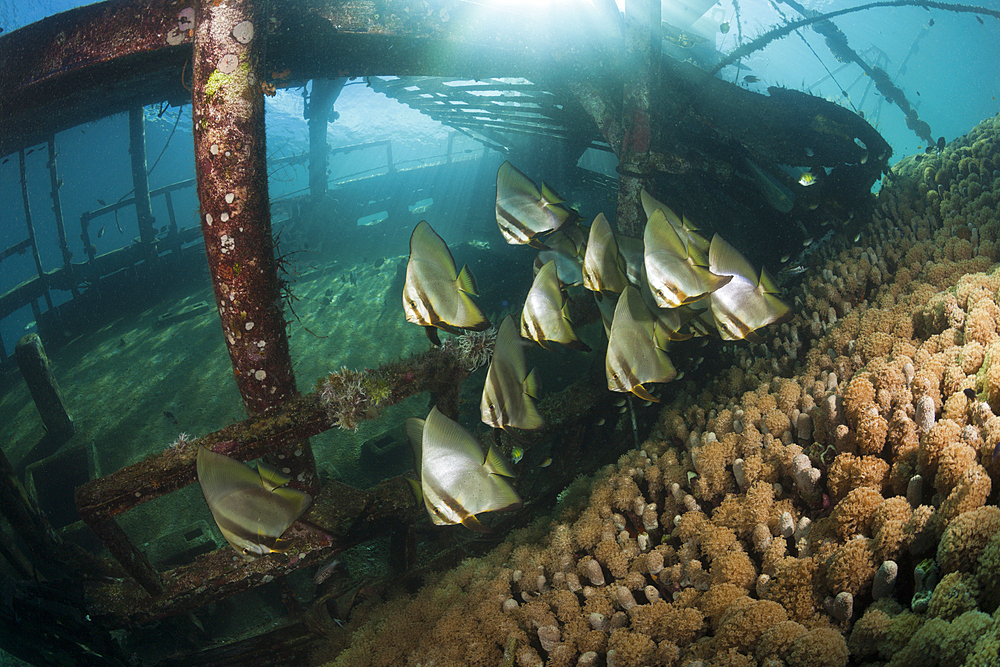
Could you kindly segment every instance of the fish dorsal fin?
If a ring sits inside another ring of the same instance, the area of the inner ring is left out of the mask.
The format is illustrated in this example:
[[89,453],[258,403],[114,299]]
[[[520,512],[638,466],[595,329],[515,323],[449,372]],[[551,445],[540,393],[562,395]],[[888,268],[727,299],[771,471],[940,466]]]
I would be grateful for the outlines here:
[[647,220],[651,217],[656,210],[662,210],[666,220],[678,228],[683,228],[683,222],[681,218],[677,216],[675,212],[666,205],[652,196],[648,191],[642,189],[640,193],[640,198]]
[[552,289],[554,283],[556,291],[560,291],[561,282],[558,277],[558,269],[556,259],[551,259],[543,264],[535,276],[533,285],[544,286],[548,289]]
[[739,275],[752,284],[757,284],[758,280],[757,274],[748,260],[719,235],[715,234],[710,245],[709,258],[709,264],[712,272],[721,275]]
[[541,196],[547,204],[562,204],[565,200],[558,195],[547,183],[542,181]]
[[514,478],[514,474],[511,469],[507,460],[495,447],[491,446],[488,452],[484,466],[490,473],[510,478]]
[[540,200],[542,196],[534,182],[512,165],[509,161],[505,161],[498,170],[498,191],[507,191],[528,196],[536,200]]
[[435,447],[445,447],[455,453],[477,462],[484,461],[481,445],[464,427],[444,415],[434,406],[425,421],[423,431],[422,448],[426,451],[428,443],[435,443]]
[[441,268],[449,278],[453,279],[456,275],[456,266],[450,251],[445,242],[432,228],[426,220],[422,220],[418,224],[411,235],[410,246],[410,256],[432,264]]
[[509,315],[501,322],[494,347],[493,358],[507,361],[519,381],[527,375],[523,351],[523,340],[519,334],[518,327]]
[[479,296],[475,279],[467,265],[463,265],[462,271],[458,274],[456,282],[459,290],[464,293]]
[[777,285],[770,273],[765,270],[767,269],[762,267],[758,286],[761,292],[765,294],[776,294],[780,293],[780,289]]
[[272,491],[287,484],[290,478],[271,466],[261,461],[257,466],[259,476],[263,485],[267,490]]
[[417,470],[419,471],[421,458],[423,433],[425,423],[425,419],[415,418],[408,418],[405,423],[405,427],[407,435],[413,449],[416,461]]
[[646,253],[661,251],[666,251],[683,259],[688,258],[688,251],[686,245],[679,235],[674,227],[666,218],[662,209],[656,209],[648,219],[644,235],[644,244]]
[[197,459],[197,475],[207,502],[211,508],[222,498],[238,488],[245,488],[260,487],[262,483],[260,475],[254,470],[233,458],[212,451],[200,444]]

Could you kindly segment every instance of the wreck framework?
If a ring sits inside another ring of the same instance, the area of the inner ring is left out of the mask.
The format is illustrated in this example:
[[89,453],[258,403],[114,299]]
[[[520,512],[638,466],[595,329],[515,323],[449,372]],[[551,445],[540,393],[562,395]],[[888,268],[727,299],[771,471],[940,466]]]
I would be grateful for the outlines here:
[[[545,16],[529,22],[502,9],[452,0],[426,1],[420,13],[409,0],[366,0],[228,3],[139,0],[111,0],[57,15],[0,38],[0,156],[18,152],[23,190],[25,149],[42,142],[47,146],[54,219],[62,256],[61,268],[46,272],[39,259],[27,195],[23,196],[28,237],[0,253],[0,258],[31,250],[38,276],[0,297],[0,317],[30,303],[43,334],[99,293],[93,286],[127,266],[140,282],[163,271],[171,257],[196,262],[201,253],[184,243],[202,236],[238,388],[251,418],[203,437],[199,442],[241,460],[282,455],[298,464],[292,477],[317,499],[291,552],[236,565],[228,546],[166,571],[158,571],[115,521],[116,515],[194,482],[194,449],[170,450],[78,486],[75,496],[78,513],[115,559],[111,567],[65,543],[46,521],[5,456],[0,456],[4,515],[18,534],[17,543],[4,538],[4,555],[27,579],[82,574],[86,608],[100,631],[140,626],[275,581],[391,529],[403,543],[421,511],[404,479],[395,477],[365,491],[318,480],[307,439],[334,426],[315,394],[299,394],[291,370],[283,314],[275,305],[281,289],[270,226],[263,135],[263,98],[274,86],[380,74],[477,79],[521,76],[535,81],[532,106],[491,107],[448,121],[456,105],[433,104],[395,85],[399,99],[501,146],[510,131],[562,141],[573,159],[592,146],[613,152],[619,161],[617,222],[625,233],[642,233],[638,190],[655,190],[662,174],[733,178],[733,158],[724,147],[734,138],[767,163],[780,162],[809,141],[818,163],[855,164],[855,186],[863,192],[883,171],[890,152],[877,132],[848,111],[787,92],[770,100],[707,77],[698,69],[659,57],[659,2],[646,2],[644,14],[622,17],[610,0],[595,2],[593,10],[560,17],[560,31],[551,31]],[[55,133],[120,111],[129,114],[134,197],[89,213],[79,223],[88,261],[74,264],[61,213]],[[146,178],[142,107],[154,103],[192,103],[201,228],[178,229],[170,194],[190,181],[150,191]],[[373,372],[390,384],[391,403],[426,390],[447,406],[466,374],[452,350],[434,350]],[[582,450],[605,391],[577,385],[563,392],[555,422],[567,451]],[[295,620],[273,634],[264,665],[292,662],[324,634],[305,619],[294,591],[278,584]],[[91,252],[88,224],[95,216],[134,205],[141,233],[138,243],[103,256]],[[176,659],[178,665],[198,654],[200,664],[225,664],[261,646],[263,635],[219,649],[199,649]],[[675,123],[711,124],[713,136],[686,143],[676,141],[676,129],[652,117],[664,105]],[[164,196],[170,216],[170,234],[160,239],[154,232],[149,198]],[[755,136],[725,121],[734,108],[771,123]],[[119,660],[109,640],[77,629],[89,651],[108,661]],[[834,129],[809,133],[809,120],[822,113]],[[52,306],[52,289],[72,292],[70,306]],[[323,119],[330,106],[317,98],[313,117]],[[857,136],[876,157],[861,161]],[[782,136],[790,124],[802,126],[802,136]],[[317,133],[314,158],[327,155]],[[672,107],[664,102],[667,91],[681,94]],[[325,189],[325,180],[313,179],[314,195]],[[41,455],[55,451],[63,442],[51,441]],[[492,88],[517,88],[496,78]],[[633,433],[615,437],[626,447]],[[421,83],[444,92],[433,79]]]

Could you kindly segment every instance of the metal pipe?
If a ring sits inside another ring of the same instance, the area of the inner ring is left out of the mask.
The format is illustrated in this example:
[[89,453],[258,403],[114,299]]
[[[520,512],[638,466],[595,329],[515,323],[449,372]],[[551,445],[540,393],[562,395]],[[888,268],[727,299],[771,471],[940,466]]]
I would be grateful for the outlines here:
[[[282,288],[272,234],[267,179],[263,89],[267,15],[255,0],[239,0],[225,4],[201,3],[196,7],[193,67],[193,109],[195,154],[201,226],[223,331],[238,388],[248,413],[256,414],[278,405],[297,394],[282,309]],[[314,456],[307,440],[282,449],[280,467],[293,478],[292,485],[314,492],[317,485]]]
[[[63,260],[63,267],[68,273],[72,273],[72,253],[69,249],[65,229],[59,192],[62,182],[58,175],[56,160],[58,153],[56,149],[53,135],[47,141],[48,151],[48,157],[47,166],[49,170],[51,191],[50,196],[53,203],[52,207],[58,238],[59,245]],[[79,295],[78,288],[73,283],[71,291],[74,298]]]
[[150,259],[155,259],[156,255],[152,246],[155,239],[154,219],[152,215],[146,161],[143,108],[139,106],[134,106],[129,109],[129,149],[131,160],[132,176],[135,198],[136,214],[141,243],[149,249]]
[[[44,288],[44,296],[48,309],[51,310],[53,306],[47,284],[45,273],[42,266],[35,236],[30,208],[27,186],[26,175],[25,153],[23,149],[19,151],[19,172],[23,206],[25,217],[25,223],[31,246],[32,255],[38,276]],[[36,312],[36,323],[38,320],[38,313]]]

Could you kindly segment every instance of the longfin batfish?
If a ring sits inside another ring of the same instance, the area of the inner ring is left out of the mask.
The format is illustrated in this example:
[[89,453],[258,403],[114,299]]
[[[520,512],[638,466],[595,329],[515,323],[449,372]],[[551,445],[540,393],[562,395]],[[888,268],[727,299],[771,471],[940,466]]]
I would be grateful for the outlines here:
[[490,323],[469,295],[477,295],[475,280],[467,266],[463,266],[461,272],[457,272],[454,260],[447,246],[426,221],[422,221],[415,227],[410,240],[410,252],[403,291],[403,306],[407,321],[424,326],[432,343],[440,345],[436,327],[454,334],[459,329],[482,331],[490,327]]
[[670,382],[678,373],[666,353],[666,337],[645,305],[637,288],[628,285],[619,297],[611,327],[606,357],[606,373],[609,390],[621,392],[631,392],[642,399],[659,402],[643,385],[652,382]]
[[764,270],[758,275],[750,263],[734,248],[717,234],[712,239],[709,255],[710,267],[713,272],[733,277],[728,284],[711,294],[711,309],[715,323],[721,337],[727,340],[749,339],[753,342],[763,342],[753,331],[772,323],[782,322],[793,317],[790,307],[774,295],[778,290],[772,278]]
[[594,292],[619,294],[628,283],[627,266],[625,259],[621,253],[614,233],[606,217],[601,212],[592,223],[583,262],[583,283],[585,288]]
[[688,244],[682,239],[674,225],[669,222],[663,209],[655,209],[647,221],[644,236],[644,263],[648,284],[659,307],[666,308],[675,308],[699,299],[729,282],[729,277],[715,274],[698,259],[699,252],[693,244]]
[[514,477],[507,462],[492,447],[485,457],[478,441],[458,423],[448,418],[434,406],[426,419],[411,418],[406,421],[406,430],[415,453],[420,474],[420,485],[425,506],[433,522],[439,525],[462,524],[475,531],[489,532],[475,515],[485,512],[519,509],[523,503],[507,478]]
[[505,161],[497,172],[496,220],[501,231],[508,244],[529,244],[539,247],[546,247],[535,237],[558,229],[574,217],[574,213],[562,205],[563,200],[544,183],[541,190],[528,177],[511,165],[509,161]]
[[209,450],[203,446],[199,446],[197,457],[197,477],[210,510],[223,535],[236,551],[248,561],[257,556],[286,549],[289,541],[280,539],[282,535],[313,503],[308,493],[283,486],[290,480],[276,471],[261,464],[256,471],[235,459]]
[[526,298],[521,315],[521,336],[535,341],[547,349],[552,349],[551,343],[555,342],[577,350],[590,351],[589,347],[579,339],[573,329],[568,313],[568,303],[564,297],[559,281],[556,261],[552,260],[543,265],[536,275]]
[[[708,251],[710,242],[698,233],[698,228],[686,216],[680,217],[670,208],[655,198],[643,188],[640,193],[640,198],[647,220],[655,210],[659,209],[663,211],[665,216],[684,241],[686,247],[694,246],[696,250],[696,257],[702,258]],[[702,265],[708,265],[706,259]]]
[[499,328],[481,399],[481,417],[483,422],[492,427],[507,429],[511,427],[526,430],[536,430],[544,427],[544,422],[533,402],[538,393],[537,381],[534,370],[527,374],[524,353],[525,341],[520,337],[517,326],[511,316],[506,316]]

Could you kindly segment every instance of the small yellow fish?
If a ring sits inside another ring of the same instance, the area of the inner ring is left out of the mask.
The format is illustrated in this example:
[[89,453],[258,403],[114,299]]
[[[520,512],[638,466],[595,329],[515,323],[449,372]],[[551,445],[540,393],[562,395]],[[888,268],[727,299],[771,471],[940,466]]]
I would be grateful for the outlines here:
[[730,28],[730,23],[728,22],[724,22],[720,24],[719,29],[721,33],[725,34],[729,32]]
[[518,464],[522,459],[524,455],[524,451],[522,447],[516,446],[512,449],[511,456],[513,464]]
[[747,83],[754,83],[759,82],[760,78],[754,75],[746,75],[743,80]]
[[552,462],[552,457],[548,457],[540,463],[538,467],[541,468],[547,468]]
[[805,171],[799,176],[798,183],[803,186],[809,186],[814,184],[817,182],[814,174],[810,171]]

